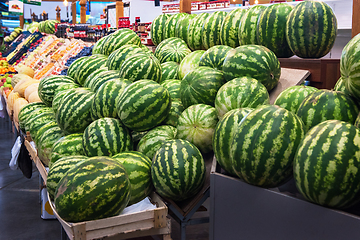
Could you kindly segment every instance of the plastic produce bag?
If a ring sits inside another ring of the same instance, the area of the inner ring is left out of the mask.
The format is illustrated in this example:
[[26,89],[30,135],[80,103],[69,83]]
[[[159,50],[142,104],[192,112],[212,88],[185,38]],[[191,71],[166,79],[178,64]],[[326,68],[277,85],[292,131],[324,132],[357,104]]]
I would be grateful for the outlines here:
[[20,151],[21,146],[22,144],[20,136],[18,136],[11,151],[12,157],[10,161],[9,166],[12,170],[17,170],[18,168],[18,158]]

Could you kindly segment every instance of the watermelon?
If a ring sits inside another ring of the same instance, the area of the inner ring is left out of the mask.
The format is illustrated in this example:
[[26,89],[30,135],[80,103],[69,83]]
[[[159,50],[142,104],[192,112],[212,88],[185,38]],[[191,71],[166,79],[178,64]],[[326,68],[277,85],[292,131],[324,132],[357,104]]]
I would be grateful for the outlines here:
[[120,78],[124,78],[129,80],[133,82],[138,80],[145,79],[153,80],[157,82],[161,81],[161,66],[159,61],[153,56],[143,53],[137,53],[124,61],[121,67],[120,72]]
[[52,106],[52,102],[55,92],[60,85],[65,85],[69,84],[70,86],[74,85],[74,81],[71,77],[60,75],[53,75],[46,77],[41,80],[38,87],[38,94],[43,103],[50,107]]
[[343,77],[340,77],[336,83],[333,90],[335,91],[339,91],[345,93],[349,94],[348,93],[348,92],[345,86],[345,82]]
[[32,116],[28,123],[28,130],[30,133],[31,138],[34,140],[37,138],[38,132],[40,128],[49,122],[54,121],[55,121],[55,117],[53,112],[44,112],[37,115],[33,116]]
[[164,36],[163,37],[164,40],[170,38],[175,37],[176,27],[177,23],[181,20],[180,19],[186,15],[189,15],[186,13],[177,13],[170,16],[165,23],[163,31]]
[[43,113],[45,113],[49,116],[53,116],[54,112],[53,114],[52,108],[46,107],[42,107],[40,108],[34,109],[34,111],[29,113],[27,119],[24,124],[25,126],[25,131],[28,132],[30,131],[30,126],[31,126],[33,122],[35,122],[37,116]]
[[177,129],[177,138],[184,139],[189,141],[199,148],[201,152],[206,153],[210,152],[213,148],[212,147],[212,140],[215,128],[218,121],[217,113],[215,108],[209,105],[201,104],[197,104],[189,107],[184,110],[178,120]]
[[186,108],[192,105],[201,103],[209,105],[214,106],[214,101],[217,93],[220,87],[225,83],[222,72],[216,70],[209,67],[198,67],[198,68],[190,72],[185,76],[181,82],[180,89],[180,96],[183,106]]
[[148,54],[152,56],[153,56],[154,53],[153,52],[152,48],[151,48],[146,45],[141,44],[141,46],[140,46],[144,53]]
[[308,200],[317,204],[333,208],[346,208],[351,206],[359,201],[360,185],[360,173],[358,170],[360,167],[360,143],[358,140],[360,137],[359,129],[351,124],[342,121],[334,120],[327,120],[313,127],[305,136],[300,143],[294,159],[294,177],[297,189]]
[[246,117],[254,109],[250,108],[240,108],[236,109],[233,109],[226,113],[222,119],[220,119],[216,126],[212,142],[213,146],[214,153],[217,163],[228,173],[232,176],[237,176],[232,168],[232,164],[231,159],[229,153],[230,153],[230,149],[233,143],[233,138],[237,131],[242,119]]
[[171,140],[176,138],[177,130],[175,127],[167,125],[163,125],[154,128],[147,132],[141,139],[138,144],[138,151],[143,153],[145,155],[151,159],[153,159],[154,156],[157,150],[160,149],[161,145],[166,141]]
[[46,182],[46,188],[49,194],[51,200],[54,200],[55,191],[58,184],[62,177],[65,176],[66,172],[72,168],[76,164],[89,158],[88,157],[79,155],[75,156],[68,156],[60,158],[57,162],[52,164],[50,167],[47,177]]
[[154,81],[148,80],[140,80],[129,85],[122,93],[119,97],[116,104],[119,118],[124,124],[126,126],[132,130],[137,131],[143,131],[148,130],[158,125],[165,119],[169,112],[171,106],[170,95],[167,89],[166,89]]
[[274,105],[264,105],[258,107],[251,112],[242,120],[235,133],[229,153],[235,174],[246,182],[253,185],[268,188],[279,186],[288,180],[292,175],[292,163],[298,146],[304,134],[304,127],[302,121],[298,116],[287,110]]
[[171,102],[171,106],[170,111],[168,115],[163,122],[163,124],[168,125],[170,125],[176,127],[178,122],[178,119],[182,113],[184,109],[183,105],[182,105],[181,101],[177,100],[172,100]]
[[223,21],[220,32],[220,41],[222,45],[226,45],[235,48],[239,46],[239,35],[238,30],[240,23],[241,18],[246,11],[246,9],[238,8],[237,8],[228,13],[227,15]]
[[154,45],[158,46],[157,45],[164,40],[164,30],[165,24],[168,18],[170,18],[170,15],[166,14],[161,14],[154,19],[151,24],[151,39]]
[[116,103],[117,99],[127,86],[131,84],[131,82],[127,80],[123,79],[114,79],[108,81],[101,85],[101,86],[96,92],[92,102],[91,109],[91,115],[93,120],[100,118],[107,117],[112,118],[116,118],[118,115],[116,107]]
[[113,70],[108,70],[110,71],[105,71],[98,74],[90,81],[88,82],[88,86],[95,94],[103,84],[109,81],[114,80],[125,80],[120,78],[119,77],[119,71]]
[[266,8],[265,6],[261,5],[257,5],[252,7],[243,14],[241,18],[238,30],[239,45],[244,45],[259,44],[257,40],[256,32],[257,30],[257,24],[259,20],[261,15]]
[[44,103],[40,102],[32,102],[34,103],[30,103],[22,107],[20,111],[19,112],[18,116],[19,124],[20,129],[24,132],[26,131],[25,128],[25,124],[28,120],[28,118],[32,112],[36,110],[47,106]]
[[297,114],[303,121],[305,125],[305,131],[307,131],[311,128],[320,123],[327,120],[338,120],[348,122],[354,124],[356,118],[359,113],[359,109],[353,100],[347,95],[341,92],[337,92],[328,90],[319,90],[310,94],[303,100],[298,109]]
[[354,125],[358,128],[360,128],[360,112],[356,119]]
[[286,24],[288,16],[294,7],[286,3],[280,3],[278,4],[274,4],[266,8],[262,14],[257,25],[257,38],[258,44],[266,47],[273,51],[278,58],[285,58],[293,56],[294,54],[291,50],[286,40]]
[[73,92],[69,93],[63,101],[59,105],[58,109],[56,113],[56,120],[61,128],[66,134],[73,133],[79,133],[84,131],[85,129],[91,122],[90,112],[91,108],[91,104],[95,94],[86,88],[76,88]]
[[185,140],[176,139],[174,140],[166,141],[157,152],[154,157],[151,169],[152,181],[157,193],[164,197],[169,198],[175,201],[181,201],[192,197],[198,193],[204,185],[206,169],[204,160],[199,150],[191,143]]
[[132,44],[136,45],[141,46],[141,41],[139,36],[132,30],[128,28],[122,28],[109,35],[110,36],[108,40],[105,43],[103,47],[104,51],[103,54],[108,56],[113,52],[121,47],[127,44]]
[[72,77],[70,78],[75,79],[75,75],[77,70],[78,70],[79,67],[82,63],[84,61],[89,57],[85,56],[83,57],[81,57],[75,60],[69,67],[67,72],[67,76]]
[[181,62],[179,66],[178,73],[178,79],[182,80],[188,72],[192,71],[194,69],[198,68],[199,66],[200,59],[201,57],[205,52],[204,50],[197,50],[187,55]]
[[99,53],[97,54],[101,54],[105,55],[106,49],[107,44],[108,44],[107,42],[111,40],[112,36],[110,35],[106,35],[108,36],[105,36],[101,39],[105,38],[105,39],[101,45],[99,51],[98,51]]
[[64,98],[69,94],[75,92],[75,89],[69,89],[67,90],[66,90],[59,92],[55,95],[54,96],[52,104],[52,108],[55,114],[56,114],[59,106],[63,99]]
[[176,24],[175,33],[175,37],[180,38],[186,42],[188,45],[188,38],[187,31],[189,24],[191,20],[192,19],[197,15],[195,14],[185,14],[180,18]]
[[94,44],[94,46],[92,50],[92,54],[103,54],[101,50],[102,50],[103,44],[106,42],[107,38],[105,37],[101,38]]
[[101,156],[112,156],[120,152],[132,150],[132,141],[131,136],[129,131],[118,119],[112,118],[101,118],[97,120],[88,125],[84,132],[82,140],[84,152],[88,157]]
[[54,99],[57,94],[58,93],[62,91],[66,91],[65,90],[78,88],[81,86],[75,83],[69,83],[67,84],[63,84],[58,86],[55,91],[53,97],[53,101]]
[[241,77],[246,76],[254,78],[264,85],[267,89],[269,91],[274,88],[277,84],[279,80],[281,72],[280,63],[275,54],[270,50],[265,47],[257,45],[245,45],[232,50],[228,54],[224,62],[222,69],[226,80],[229,81],[237,77]]
[[232,48],[227,46],[222,45],[218,45],[210,48],[202,55],[200,59],[199,66],[205,66],[213,68],[217,70],[222,70],[222,67],[225,59],[228,53]]
[[169,38],[166,40],[175,39],[169,43],[164,45],[160,44],[158,46],[154,53],[156,58],[160,61],[160,63],[168,62],[170,61],[180,63],[184,57],[190,53],[191,53],[191,51],[187,46],[186,42],[182,39],[173,37],[174,38]]
[[227,14],[226,12],[220,11],[216,11],[206,18],[202,27],[201,34],[201,41],[204,49],[208,49],[216,45],[220,45],[221,44],[220,35],[221,27],[224,20]]
[[134,148],[132,149],[137,150],[137,146],[140,140],[148,131],[144,131],[140,132],[133,131],[132,130],[131,135],[133,142]]
[[57,212],[63,220],[70,222],[77,222],[88,221],[110,217],[118,215],[127,205],[130,199],[130,183],[129,178],[124,167],[114,159],[102,156],[103,157],[93,157],[78,163],[72,168],[68,170],[63,178],[59,182],[55,192],[54,202]]
[[109,70],[120,70],[122,63],[133,54],[140,53],[144,52],[141,47],[137,46],[139,45],[129,44],[131,45],[124,45],[119,48],[111,53],[108,58],[107,61],[106,66],[107,66]]
[[170,97],[172,101],[175,100],[180,100],[180,90],[181,80],[173,79],[169,79],[171,80],[167,80],[160,84],[169,91]]
[[215,99],[215,106],[219,119],[222,119],[225,113],[233,109],[244,108],[254,108],[260,105],[270,104],[269,95],[265,87],[259,82],[255,79],[248,77],[243,77],[241,78],[236,78],[228,82],[221,87],[218,92]]
[[86,79],[84,83],[83,87],[87,88],[91,88],[90,85],[91,85],[94,78],[95,78],[101,73],[105,72],[109,70],[108,67],[103,67],[99,68],[91,73]]
[[201,31],[202,33],[202,27],[206,19],[211,14],[207,13],[200,13],[192,19],[190,21],[188,28],[187,34],[188,38],[188,42],[187,42],[191,50],[196,51],[194,50],[199,50],[204,49],[202,41],[202,36]]
[[82,63],[78,66],[78,70],[76,71],[74,80],[82,86],[83,86],[85,82],[87,77],[93,72],[102,67],[105,67],[107,59],[104,55],[93,55],[82,61]]
[[295,55],[302,58],[320,58],[326,55],[333,47],[337,34],[337,20],[335,15],[330,6],[323,2],[317,1],[305,1],[296,5],[289,15],[286,24],[286,38],[290,48]]
[[163,83],[165,80],[174,79],[178,79],[179,64],[178,63],[169,61],[161,64],[162,71],[162,75],[161,79],[159,83]]
[[279,94],[274,103],[274,105],[277,105],[290,111],[296,114],[300,105],[305,98],[312,93],[317,91],[318,89],[308,86],[293,86],[286,89]]
[[61,138],[56,142],[54,144],[51,151],[50,163],[50,167],[61,158],[69,156],[78,155],[85,155],[82,144],[83,133],[74,133],[76,134],[71,134],[63,137]]
[[112,158],[117,161],[122,165],[123,165],[129,177],[130,185],[131,185],[130,189],[130,195],[131,197],[128,206],[139,202],[148,196],[152,192],[153,188],[151,177],[151,169],[152,161],[142,153],[133,151],[127,151],[129,152],[124,152],[116,154]]

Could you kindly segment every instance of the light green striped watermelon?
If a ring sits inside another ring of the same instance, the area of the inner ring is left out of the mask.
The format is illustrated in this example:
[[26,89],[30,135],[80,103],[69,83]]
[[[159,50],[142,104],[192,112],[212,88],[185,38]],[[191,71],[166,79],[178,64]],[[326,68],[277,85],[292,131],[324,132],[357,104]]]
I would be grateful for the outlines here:
[[326,55],[333,47],[337,34],[337,20],[335,15],[330,6],[325,3],[318,1],[305,1],[296,5],[288,17],[286,27],[286,38],[290,48],[295,55],[302,58],[320,58]]
[[336,83],[333,90],[335,91],[339,91],[344,93],[348,93],[348,92],[345,86],[345,82],[343,77],[340,77]]
[[229,81],[235,78],[240,77],[246,76],[254,78],[264,85],[267,89],[269,91],[274,88],[277,84],[279,80],[281,73],[280,63],[275,54],[270,50],[265,47],[257,45],[245,45],[232,50],[228,54],[226,58],[222,69],[226,80]]
[[69,83],[67,84],[62,84],[57,87],[54,93],[53,98],[53,102],[54,100],[54,99],[57,94],[58,93],[62,91],[68,90],[71,89],[79,88],[81,86],[75,83]]
[[101,39],[105,39],[104,40],[101,45],[99,51],[98,55],[99,54],[101,54],[105,55],[107,43],[110,39],[111,41],[112,36],[110,35],[108,35],[104,37]]
[[180,90],[181,80],[173,79],[169,80],[167,80],[160,84],[169,91],[170,97],[172,101],[175,100],[180,100]]
[[265,87],[259,82],[255,79],[248,77],[242,77],[240,78],[236,78],[228,82],[221,87],[217,93],[215,100],[215,106],[219,119],[220,119],[229,111],[233,109],[244,108],[254,108],[261,105],[265,105],[270,103],[269,95]]
[[177,127],[178,120],[180,116],[184,110],[184,108],[180,100],[172,100],[171,102],[171,106],[170,111],[168,115],[163,122],[163,124],[167,125],[171,125],[172,126]]
[[84,131],[85,129],[92,121],[90,116],[91,104],[95,94],[89,89],[85,88],[76,88],[73,92],[69,93],[66,97],[60,104],[56,113],[56,120],[63,131],[68,134],[73,133],[79,133]]
[[192,105],[201,103],[209,105],[214,106],[214,103],[216,95],[221,86],[225,83],[222,72],[208,67],[199,67],[194,70],[189,72],[181,81],[180,90],[180,96],[183,106],[186,108]]
[[240,108],[236,109],[233,109],[226,113],[222,119],[220,119],[216,126],[212,142],[213,146],[214,153],[216,160],[222,168],[232,176],[236,176],[236,175],[232,167],[232,164],[230,156],[230,150],[233,143],[233,138],[236,133],[241,122],[243,118],[247,116],[254,109],[250,108]]
[[157,45],[164,40],[164,32],[165,24],[168,18],[170,18],[170,15],[166,14],[161,14],[154,19],[151,24],[151,39],[154,45],[158,46]]
[[51,151],[50,163],[49,166],[52,167],[52,165],[60,159],[64,157],[76,155],[85,155],[82,144],[83,133],[74,133],[76,134],[71,134],[63,137],[61,138],[56,142],[54,144]]
[[299,107],[297,114],[303,121],[305,125],[305,130],[307,131],[311,128],[320,123],[327,120],[338,120],[348,122],[354,124],[356,118],[359,113],[359,109],[353,100],[347,95],[341,92],[337,92],[328,90],[319,90],[308,95],[303,101]]
[[175,37],[181,38],[183,40],[188,44],[188,32],[187,34],[188,27],[190,23],[191,19],[192,19],[197,15],[195,14],[185,14],[180,18],[176,24],[175,33]]
[[304,137],[299,145],[294,161],[294,177],[297,188],[302,195],[308,200],[317,204],[333,208],[346,208],[353,205],[359,201],[360,185],[360,143],[358,140],[360,137],[359,129],[351,124],[342,121],[334,120],[328,120],[317,125],[310,130]]
[[93,120],[104,117],[115,118],[118,116],[116,105],[117,99],[127,86],[131,84],[131,82],[127,80],[123,79],[114,79],[108,81],[101,85],[101,87],[96,91],[91,107],[91,115]]
[[167,116],[170,110],[171,104],[170,94],[164,87],[154,81],[148,80],[140,80],[133,83],[124,90],[118,99],[116,105],[119,117],[123,124],[132,130],[137,131],[143,131],[151,129],[161,123]]
[[154,80],[152,81],[160,82],[161,78],[161,67],[160,63],[156,57],[143,53],[137,53],[124,61],[121,67],[119,77],[127,79],[133,82],[138,80],[145,79]]
[[69,84],[71,86],[75,85],[74,84],[74,80],[70,77],[61,75],[53,75],[46,77],[41,80],[38,87],[38,94],[43,103],[50,107],[52,105],[52,101],[56,90],[60,85],[65,85]]
[[288,16],[294,7],[286,3],[280,3],[278,4],[274,4],[266,8],[262,14],[257,25],[257,41],[259,45],[262,45],[268,48],[275,53],[276,56],[280,58],[285,58],[290,57],[294,55],[289,46],[286,39],[286,24]]
[[261,15],[266,8],[265,6],[261,5],[257,5],[252,7],[243,14],[241,18],[238,30],[239,45],[259,44],[258,43],[256,33],[257,29],[257,25]]
[[225,59],[228,53],[232,48],[228,46],[221,45],[217,45],[210,48],[202,55],[200,59],[199,66],[205,66],[213,68],[217,70],[222,70],[222,67]]
[[279,94],[274,103],[274,105],[277,105],[290,111],[296,114],[300,105],[306,97],[312,93],[317,91],[318,89],[308,86],[293,86],[286,89]]
[[163,31],[164,36],[163,37],[164,40],[170,38],[175,37],[176,27],[177,23],[186,15],[189,15],[186,13],[177,13],[170,16],[165,23]]
[[298,146],[304,135],[304,126],[301,120],[298,116],[287,110],[274,105],[263,105],[255,109],[247,115],[245,119],[241,121],[233,138],[232,146],[230,148],[230,157],[235,174],[249,184],[266,188],[279,186],[288,180],[292,175],[292,164]]
[[52,110],[52,108],[46,107],[40,107],[42,108],[33,109],[35,110],[29,113],[28,112],[28,116],[25,122],[24,123],[25,127],[25,131],[28,132],[30,131],[30,126],[31,126],[34,121],[35,123],[36,117],[43,113],[47,113],[47,115],[52,115],[54,114]]
[[177,129],[177,138],[184,139],[189,141],[199,148],[203,153],[208,153],[213,149],[212,144],[212,140],[215,128],[218,121],[217,113],[215,108],[209,105],[203,104],[197,104],[189,107],[184,110],[178,120]]
[[169,40],[173,40],[163,45],[161,44],[160,43],[154,53],[156,58],[160,61],[160,63],[168,62],[170,61],[180,63],[186,55],[187,55],[192,52],[191,51],[187,46],[186,42],[183,40],[179,38],[172,37],[165,40],[165,41]]
[[28,118],[32,112],[38,109],[46,107],[46,106],[44,103],[40,102],[32,102],[34,103],[25,104],[27,105],[23,106],[19,112],[18,116],[19,124],[20,129],[25,133],[26,132],[25,128],[25,124],[28,120]]
[[166,62],[161,64],[162,72],[162,77],[160,81],[160,83],[164,82],[165,80],[174,79],[178,79],[179,64],[175,62],[173,62],[169,61],[171,62]]
[[151,159],[153,159],[154,156],[157,150],[160,149],[161,145],[166,141],[171,140],[176,138],[177,130],[175,127],[167,125],[163,125],[154,128],[147,132],[140,140],[137,147],[137,150],[145,155]]
[[74,80],[82,86],[83,86],[85,82],[87,77],[93,72],[102,67],[105,67],[107,59],[107,57],[103,55],[92,55],[85,60],[78,66],[78,70],[76,71]]
[[133,151],[127,151],[129,152],[124,152],[116,154],[112,158],[119,162],[122,166],[123,165],[129,177],[130,185],[131,185],[130,189],[130,193],[131,197],[128,206],[139,202],[148,196],[152,192],[153,188],[151,177],[151,169],[152,161],[142,153]]
[[66,172],[76,165],[78,163],[87,159],[88,159],[88,157],[79,155],[74,155],[76,156],[68,156],[60,158],[60,159],[51,165],[47,176],[46,183],[46,188],[49,194],[51,200],[54,200],[55,191],[58,184],[62,177],[65,176]]
[[139,36],[132,30],[128,28],[122,28],[109,35],[109,38],[103,46],[104,52],[103,54],[108,56],[113,52],[122,46],[126,45],[127,44],[132,44],[136,45],[141,46],[141,41]]
[[132,131],[131,134],[133,142],[133,146],[134,146],[133,150],[137,150],[137,146],[140,140],[148,131],[139,132],[135,131]]
[[44,112],[37,115],[31,117],[28,122],[28,130],[30,133],[31,138],[32,138],[35,142],[37,137],[39,129],[49,122],[54,121],[55,121],[55,117],[53,112]]
[[114,80],[119,80],[122,78],[119,78],[119,71],[115,70],[107,70],[109,71],[105,71],[101,72],[95,76],[88,82],[87,86],[95,93],[96,93],[103,84],[109,81]]
[[201,13],[197,15],[197,16],[190,20],[190,22],[188,28],[187,37],[188,35],[188,44],[190,49],[194,51],[204,49],[202,41],[202,37],[201,31],[202,33],[202,27],[205,22],[206,18],[211,14],[207,13]]
[[187,55],[181,62],[179,66],[178,75],[178,79],[182,80],[188,72],[192,71],[194,69],[198,68],[199,66],[200,59],[201,57],[205,52],[204,50],[197,50]]
[[67,72],[67,76],[72,77],[70,78],[75,79],[75,75],[79,67],[82,63],[84,61],[89,57],[85,56],[83,57],[81,57],[75,60],[69,67]]
[[141,44],[141,48],[143,51],[143,52],[152,56],[154,55],[152,48],[151,49],[146,45]]
[[82,140],[84,152],[88,157],[101,156],[112,156],[116,154],[124,151],[128,151],[132,150],[133,145],[130,133],[128,129],[118,119],[112,118],[101,118],[97,120],[88,125],[84,132]]
[[91,73],[86,79],[84,83],[83,87],[88,88],[90,88],[90,84],[92,84],[93,79],[98,75],[101,73],[109,70],[108,67],[102,67],[100,68],[99,68]]
[[206,18],[202,27],[201,34],[201,39],[202,45],[204,49],[208,49],[216,45],[220,45],[221,44],[220,33],[222,24],[227,14],[226,12],[220,11],[216,11]]
[[199,150],[191,143],[185,140],[176,139],[165,142],[157,152],[154,157],[152,167],[151,169],[152,181],[157,193],[164,197],[169,198],[175,201],[181,201],[189,198],[195,195],[200,191],[204,184],[206,169],[204,160]]
[[75,92],[75,88],[73,89],[69,89],[56,93],[56,96],[55,94],[52,102],[52,108],[55,114],[56,114],[60,104],[63,100],[63,98],[64,98],[69,94]]
[[106,42],[107,38],[106,37],[102,37],[104,38],[101,38],[95,43],[93,48],[92,50],[92,54],[103,54],[102,51],[103,44]]
[[120,70],[122,63],[133,54],[145,52],[137,45],[132,44],[130,45],[124,45],[119,48],[111,53],[108,58],[107,61],[106,66],[107,66],[109,70]]
[[220,41],[222,45],[226,45],[231,47],[234,48],[239,46],[239,32],[238,30],[240,23],[241,18],[246,11],[246,9],[238,8],[237,8],[233,10],[224,18],[221,28],[220,35]]
[[77,222],[88,221],[110,217],[118,215],[127,205],[130,199],[130,183],[129,178],[124,167],[114,159],[102,156],[103,157],[93,157],[78,163],[72,168],[66,172],[65,176],[59,181],[55,194],[54,201],[57,212],[63,220],[70,222]]

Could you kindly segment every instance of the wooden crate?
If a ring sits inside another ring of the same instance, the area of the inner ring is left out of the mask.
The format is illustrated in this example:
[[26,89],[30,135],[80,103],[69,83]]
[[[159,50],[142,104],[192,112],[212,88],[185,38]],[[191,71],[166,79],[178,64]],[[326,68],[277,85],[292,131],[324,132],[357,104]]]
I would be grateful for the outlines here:
[[165,205],[157,194],[154,191],[149,197],[154,204],[156,204],[157,208],[152,210],[148,210],[116,216],[108,218],[90,221],[75,223],[69,223],[63,220],[58,214],[52,203],[50,205],[57,219],[58,219],[70,240],[84,240],[104,238],[108,240],[115,239],[124,239],[148,236],[161,235],[164,240],[171,240],[171,222],[169,218],[167,218],[168,210],[167,206]]

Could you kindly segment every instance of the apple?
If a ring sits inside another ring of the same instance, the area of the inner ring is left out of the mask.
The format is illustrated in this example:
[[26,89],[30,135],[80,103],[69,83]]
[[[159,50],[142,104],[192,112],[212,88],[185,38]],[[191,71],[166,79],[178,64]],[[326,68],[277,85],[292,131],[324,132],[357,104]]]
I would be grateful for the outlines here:
[[11,84],[12,77],[11,79],[11,77],[7,77],[6,80],[6,82]]

